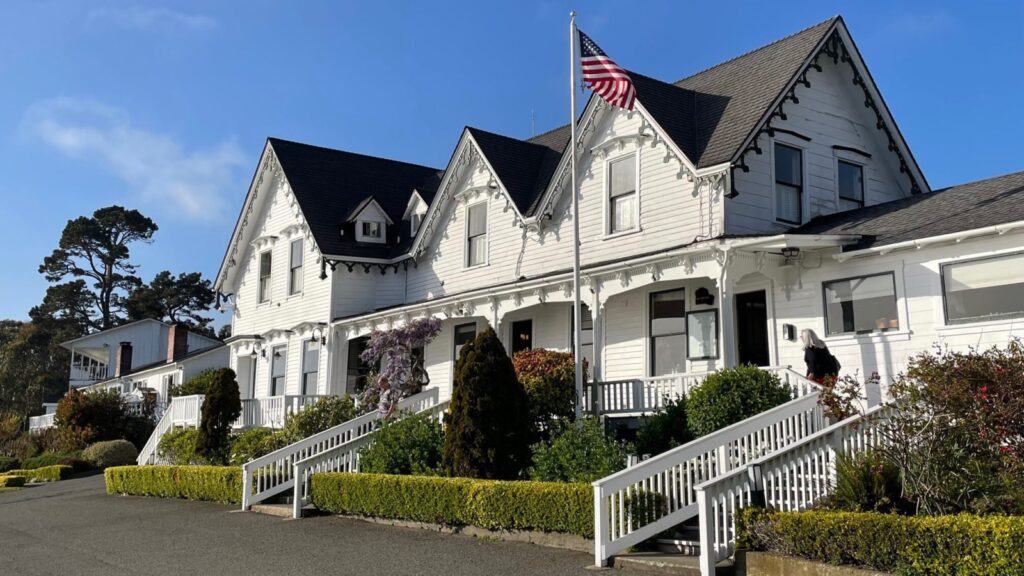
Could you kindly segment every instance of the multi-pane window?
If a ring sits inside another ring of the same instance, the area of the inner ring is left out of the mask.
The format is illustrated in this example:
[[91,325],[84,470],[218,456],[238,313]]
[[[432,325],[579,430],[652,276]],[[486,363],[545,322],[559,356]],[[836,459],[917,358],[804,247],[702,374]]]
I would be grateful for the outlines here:
[[319,353],[320,349],[318,340],[309,340],[304,342],[303,347],[301,394],[305,395],[317,393],[317,385],[319,361]]
[[459,357],[460,351],[465,344],[473,341],[476,336],[476,323],[471,323],[454,326],[453,353],[453,357],[456,361]]
[[418,231],[423,218],[423,214],[417,213],[413,213],[410,218],[410,227],[411,235],[414,236],[416,235]]
[[774,150],[776,217],[779,221],[791,224],[802,224],[803,168],[802,150],[775,142]]
[[287,347],[282,345],[273,348],[271,354],[271,375],[269,396],[277,396],[285,393],[285,384],[287,361]]
[[860,165],[840,160],[838,162],[837,174],[839,193],[839,204],[840,210],[848,210],[864,207],[864,194],[863,167]]
[[485,264],[487,257],[487,203],[478,203],[467,208],[466,243],[466,263],[467,267]]
[[303,288],[303,241],[301,238],[293,241],[290,246],[290,262],[289,285],[289,295],[293,295],[301,292]]
[[997,257],[952,264],[942,265],[942,280],[946,322],[952,324],[1024,317],[1024,254]]
[[258,296],[258,302],[263,303],[269,301],[270,296],[272,257],[272,253],[268,251],[260,254],[259,269]]
[[848,333],[864,333],[897,329],[899,325],[894,275],[890,273],[840,280],[824,283],[824,293],[826,324],[826,331],[828,335]]
[[651,376],[657,376],[685,372],[686,321],[685,306],[685,293],[683,289],[650,294],[649,309],[651,349]]
[[366,221],[362,221],[361,224],[362,235],[364,238],[375,239],[380,239],[382,236],[382,222]]
[[636,159],[635,154],[609,162],[607,167],[609,178],[609,233],[615,233],[634,229],[637,224],[637,196]]

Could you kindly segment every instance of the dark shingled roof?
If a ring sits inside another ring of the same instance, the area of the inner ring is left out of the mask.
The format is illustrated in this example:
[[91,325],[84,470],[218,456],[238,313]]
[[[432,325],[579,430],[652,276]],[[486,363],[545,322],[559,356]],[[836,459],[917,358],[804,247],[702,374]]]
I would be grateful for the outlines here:
[[789,232],[793,234],[851,234],[865,236],[858,244],[843,247],[845,251],[855,250],[942,235],[1024,220],[1024,171],[972,182],[889,202],[815,218],[806,224]]
[[[392,256],[393,248],[383,245],[356,242],[353,230],[347,230],[345,236],[341,235],[342,226],[350,212],[355,206],[372,195],[393,221],[399,224],[413,190],[419,190],[425,201],[431,202],[439,182],[439,169],[293,142],[270,137],[270,142],[321,252],[328,255],[386,258]],[[399,235],[401,226],[388,226],[388,234],[391,245]]]
[[541,195],[546,184],[557,166],[569,137],[568,130],[564,134],[557,131],[544,134],[539,140],[529,141],[520,140],[471,127],[466,128],[479,146],[482,153],[494,169],[521,213],[528,214],[535,198]]

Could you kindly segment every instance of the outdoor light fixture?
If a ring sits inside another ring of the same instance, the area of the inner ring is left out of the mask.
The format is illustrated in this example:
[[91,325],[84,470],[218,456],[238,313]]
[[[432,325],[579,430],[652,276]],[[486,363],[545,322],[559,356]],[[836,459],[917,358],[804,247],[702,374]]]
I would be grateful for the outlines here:
[[800,253],[800,249],[796,247],[786,247],[781,250],[782,254],[787,261],[796,259]]

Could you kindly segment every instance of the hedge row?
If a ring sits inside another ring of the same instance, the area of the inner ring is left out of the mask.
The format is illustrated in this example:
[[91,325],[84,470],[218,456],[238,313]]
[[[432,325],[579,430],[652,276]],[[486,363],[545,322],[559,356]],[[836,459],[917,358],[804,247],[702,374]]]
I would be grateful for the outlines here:
[[569,533],[589,538],[593,536],[593,503],[592,488],[586,484],[521,481],[497,481],[454,478],[373,474],[321,473],[313,475],[310,488],[312,503],[321,510],[342,514],[463,526],[470,525],[489,529],[522,530]]
[[58,481],[66,479],[73,473],[73,467],[65,465],[53,465],[30,469],[16,469],[5,472],[6,475],[22,477],[31,482],[47,482]]
[[900,516],[891,514],[817,511],[797,512],[781,512],[747,509],[740,516],[740,545],[750,549],[801,557],[829,564],[861,566],[906,575],[956,575],[999,576],[1024,573],[1024,516],[976,516],[965,514],[950,516]]
[[24,486],[26,481],[25,477],[12,475],[0,474],[0,488],[11,488]]
[[232,466],[120,466],[105,469],[106,490],[110,494],[124,494],[170,498],[179,498],[226,503],[240,503],[242,491],[242,467]]

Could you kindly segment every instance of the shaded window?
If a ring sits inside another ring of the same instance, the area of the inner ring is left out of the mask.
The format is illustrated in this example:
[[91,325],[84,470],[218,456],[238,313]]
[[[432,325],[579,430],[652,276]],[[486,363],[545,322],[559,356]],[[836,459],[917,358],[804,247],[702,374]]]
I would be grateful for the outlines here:
[[418,231],[423,218],[423,214],[415,213],[410,216],[410,225],[411,235],[415,236]]
[[894,276],[891,272],[824,283],[824,292],[827,335],[833,335],[847,333],[862,333],[899,329]]
[[512,356],[521,351],[532,349],[533,326],[532,319],[513,321],[511,328],[511,352]]
[[302,274],[303,268],[303,239],[293,240],[290,246],[290,263],[289,286],[289,294],[292,295],[301,292],[303,287],[303,278]]
[[364,221],[361,222],[362,236],[366,238],[379,239],[382,237],[382,224],[379,222]]
[[269,301],[272,263],[272,253],[268,251],[260,254],[258,293],[258,302],[263,303]]
[[636,227],[637,217],[637,210],[636,159],[634,154],[608,163],[609,187],[609,232],[613,233],[631,230]]
[[685,314],[685,290],[679,289],[665,292],[651,293],[649,306],[652,376],[685,372],[686,321]]
[[802,196],[803,192],[802,173],[802,150],[776,142],[774,149],[776,214],[777,221],[799,225],[802,221]]
[[859,208],[864,206],[864,197],[863,166],[840,160],[838,163],[838,174],[839,198],[840,210],[847,210]]
[[360,337],[348,341],[348,346],[346,384],[346,392],[351,393],[361,392],[367,386],[367,379],[374,366],[363,361],[360,356],[366,350],[369,339],[368,337]]
[[474,266],[486,263],[487,253],[487,203],[480,203],[467,208],[467,247],[466,266]]
[[271,355],[271,376],[269,396],[283,395],[285,393],[287,360],[287,349],[284,345],[273,347]]
[[454,326],[453,351],[453,357],[456,361],[459,357],[460,351],[465,344],[472,341],[476,336],[476,323],[471,323]]
[[994,320],[1024,316],[1024,254],[1016,254],[1008,256],[998,257],[946,265],[942,266],[942,277],[946,322],[951,324]]
[[320,346],[318,340],[309,340],[304,342],[303,347],[303,355],[301,391],[302,395],[316,394],[317,390]]

